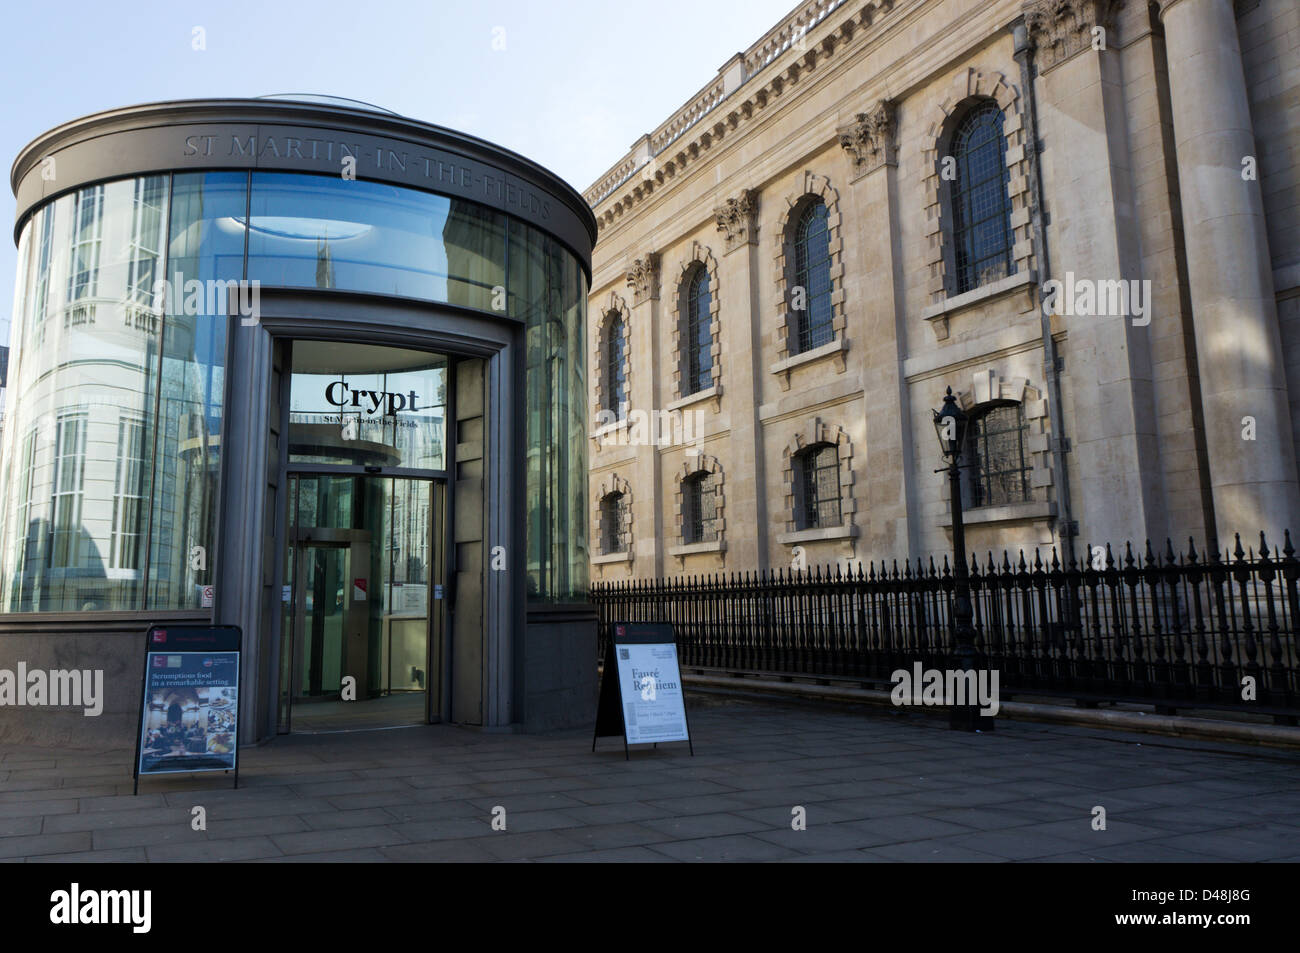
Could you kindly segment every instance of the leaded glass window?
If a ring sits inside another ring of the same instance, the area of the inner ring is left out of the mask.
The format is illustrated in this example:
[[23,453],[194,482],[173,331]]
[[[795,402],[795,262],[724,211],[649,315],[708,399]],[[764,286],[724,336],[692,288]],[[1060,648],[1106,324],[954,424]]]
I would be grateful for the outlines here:
[[626,547],[622,530],[626,523],[627,501],[623,493],[615,492],[605,495],[600,502],[600,521],[601,551],[604,555],[626,552]]
[[834,444],[821,444],[804,451],[799,458],[801,520],[799,529],[822,528],[841,525],[840,477],[839,472],[838,449]]
[[709,275],[705,267],[697,267],[687,287],[685,312],[686,318],[682,336],[682,346],[685,356],[685,384],[684,395],[695,393],[712,386],[712,347],[713,341],[711,323],[712,294]]
[[795,307],[794,312],[797,329],[797,346],[800,353],[829,343],[833,338],[832,282],[827,207],[822,201],[812,203],[802,214],[796,227],[794,288],[790,289],[794,305],[802,303],[804,308]]
[[1030,498],[1030,470],[1025,449],[1027,428],[1022,405],[1017,403],[996,406],[972,418],[967,441],[969,493],[972,507],[1027,502]]
[[956,164],[956,176],[951,189],[953,260],[955,271],[955,293],[961,293],[1007,276],[1011,270],[1012,234],[1008,194],[1009,174],[1005,159],[1006,143],[1003,134],[1003,112],[994,102],[985,102],[971,110],[960,122],[953,139],[952,154]]
[[627,393],[625,369],[626,346],[625,325],[621,317],[615,313],[611,313],[606,320],[605,357],[605,409],[621,416],[627,399]]
[[717,539],[716,519],[717,515],[716,482],[713,474],[702,471],[683,479],[683,541],[688,544],[712,541]]

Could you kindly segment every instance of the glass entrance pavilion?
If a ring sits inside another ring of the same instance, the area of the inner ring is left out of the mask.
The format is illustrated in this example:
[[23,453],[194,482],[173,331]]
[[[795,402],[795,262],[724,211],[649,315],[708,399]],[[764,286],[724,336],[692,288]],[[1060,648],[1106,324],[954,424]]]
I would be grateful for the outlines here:
[[[98,113],[55,128],[23,149],[13,168],[18,258],[0,492],[0,667],[103,669],[106,701],[98,720],[58,708],[0,709],[0,740],[130,742],[139,705],[145,629],[159,623],[235,624],[243,628],[242,742],[318,726],[444,721],[541,730],[587,722],[594,706],[595,621],[587,602],[585,309],[595,222],[582,197],[555,175],[516,154],[469,136],[372,109],[300,99],[172,101]],[[349,675],[361,705],[342,704],[341,685]]]

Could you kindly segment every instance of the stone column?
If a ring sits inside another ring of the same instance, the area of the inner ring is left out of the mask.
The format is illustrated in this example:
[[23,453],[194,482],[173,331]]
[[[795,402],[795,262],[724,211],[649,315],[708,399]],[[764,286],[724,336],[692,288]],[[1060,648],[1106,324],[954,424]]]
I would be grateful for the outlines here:
[[1233,532],[1241,532],[1244,544],[1258,544],[1258,531],[1266,530],[1270,543],[1281,544],[1281,529],[1300,530],[1300,492],[1264,214],[1258,179],[1243,177],[1244,162],[1256,152],[1232,0],[1160,0],[1160,18],[1164,25],[1186,253],[1203,402],[1212,492],[1220,547],[1233,546]]
[[[899,222],[896,147],[896,105],[889,101],[882,101],[837,129],[840,144],[850,155],[854,169],[851,181],[858,219],[875,225],[860,232],[852,252],[857,260],[854,271],[862,276],[875,272],[886,277],[872,284],[872,294],[863,295],[863,335],[853,345],[862,349],[863,416],[866,422],[865,454],[870,478],[865,481],[863,511],[867,521],[865,546],[859,555],[869,559],[912,557],[918,548],[909,514],[914,511],[916,490],[911,423],[910,395],[902,377],[902,359],[906,351],[906,317]],[[898,407],[897,415],[877,412],[880,407]]]
[[756,280],[758,194],[746,188],[714,209],[718,231],[723,235],[725,244],[719,264],[719,288],[715,293],[721,295],[720,351],[725,356],[721,382],[725,389],[721,401],[730,425],[729,458],[722,461],[727,474],[726,497],[728,564],[741,571],[768,569],[770,528],[766,510],[766,491],[762,433],[755,414],[761,402],[759,383],[761,352],[761,324]]

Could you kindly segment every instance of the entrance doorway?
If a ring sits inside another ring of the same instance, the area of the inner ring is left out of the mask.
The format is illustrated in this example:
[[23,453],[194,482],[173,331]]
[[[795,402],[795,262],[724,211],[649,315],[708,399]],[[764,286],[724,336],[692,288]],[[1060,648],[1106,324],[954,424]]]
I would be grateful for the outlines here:
[[429,723],[441,720],[445,702],[446,600],[447,481],[444,460],[447,359],[442,355],[371,346],[293,340],[289,389],[286,506],[281,597],[278,732],[328,732]]
[[290,473],[289,478],[290,519],[282,600],[281,732],[326,731],[425,723],[439,720],[442,707],[442,658],[445,627],[441,611],[444,571],[440,541],[445,530],[445,481],[440,479]]

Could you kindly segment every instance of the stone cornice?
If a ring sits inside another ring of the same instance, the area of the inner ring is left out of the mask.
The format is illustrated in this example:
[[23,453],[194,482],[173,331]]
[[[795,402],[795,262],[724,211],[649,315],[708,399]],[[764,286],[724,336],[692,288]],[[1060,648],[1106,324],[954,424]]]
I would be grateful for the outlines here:
[[1108,32],[1113,28],[1115,13],[1124,0],[1030,0],[1023,7],[1026,27],[1034,44],[1039,51],[1041,67],[1046,71],[1093,45],[1093,29],[1099,27]]
[[851,154],[854,162],[855,175],[863,175],[883,165],[896,165],[895,143],[896,121],[896,108],[892,101],[880,100],[871,111],[857,114],[854,121],[837,128],[840,145]]
[[[800,43],[788,43],[780,54],[762,64],[759,75],[753,76],[734,94],[726,97],[693,125],[689,133],[679,135],[650,162],[642,161],[640,167],[632,157],[624,159],[584,195],[592,205],[605,207],[596,216],[601,230],[664,186],[741,125],[758,117],[765,109],[788,98],[792,88],[831,59],[868,42],[899,4],[894,0],[866,0],[852,12],[844,11],[846,18],[817,40],[805,35]],[[815,24],[818,28],[841,13],[837,4]]]

